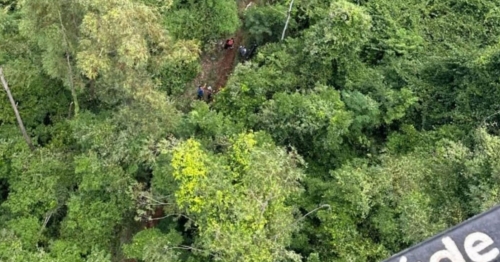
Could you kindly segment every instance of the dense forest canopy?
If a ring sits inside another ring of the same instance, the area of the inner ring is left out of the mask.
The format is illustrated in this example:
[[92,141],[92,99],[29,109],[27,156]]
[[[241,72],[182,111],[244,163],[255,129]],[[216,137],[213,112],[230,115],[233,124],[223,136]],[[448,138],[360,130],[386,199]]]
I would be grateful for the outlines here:
[[[202,261],[293,261],[316,262],[379,261],[494,206],[500,199],[500,133],[496,122],[500,120],[500,11],[497,1],[491,0],[294,0],[0,0],[0,75],[3,81],[0,97],[0,261],[72,261],[90,262],[119,261],[193,262]],[[214,88],[213,98],[196,100],[197,87],[205,84]],[[238,47],[254,45],[252,56],[240,57]],[[235,38],[233,49],[223,49],[222,45],[227,38]]]

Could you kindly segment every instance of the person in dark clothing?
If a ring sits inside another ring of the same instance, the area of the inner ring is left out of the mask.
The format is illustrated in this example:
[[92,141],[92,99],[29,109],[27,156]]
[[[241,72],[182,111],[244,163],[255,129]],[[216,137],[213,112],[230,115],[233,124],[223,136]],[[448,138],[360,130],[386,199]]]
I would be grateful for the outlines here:
[[234,44],[234,38],[229,38],[231,39],[227,39],[225,45],[224,44],[224,49],[232,49]]
[[198,100],[202,100],[204,96],[204,91],[201,85],[198,87],[197,94],[197,96]]
[[253,44],[249,51],[247,51],[245,59],[246,58],[248,60],[252,58],[256,53],[257,48],[257,44]]
[[239,48],[239,52],[242,57],[245,58],[246,54],[247,54],[247,50],[244,46],[240,46]]
[[211,86],[208,86],[207,91],[207,101],[210,102],[211,102],[212,98],[213,91]]

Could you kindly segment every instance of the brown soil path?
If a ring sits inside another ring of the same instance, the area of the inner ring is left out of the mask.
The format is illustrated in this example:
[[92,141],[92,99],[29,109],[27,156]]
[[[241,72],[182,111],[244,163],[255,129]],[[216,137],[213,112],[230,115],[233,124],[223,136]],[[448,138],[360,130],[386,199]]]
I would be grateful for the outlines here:
[[[224,50],[223,47],[226,39],[220,40],[216,49],[212,52],[203,54],[201,58],[201,63],[202,69],[199,75],[194,80],[192,86],[207,84],[207,86],[213,86],[215,94],[223,88],[224,88],[236,64],[236,60],[238,53],[238,47],[243,44],[244,38],[243,28],[240,28],[233,37],[234,41],[233,49]],[[141,230],[157,227],[156,226],[164,216],[164,211],[162,206],[158,206],[154,211],[150,212],[151,218],[150,220],[141,222]],[[252,4],[252,0],[238,0],[238,9],[240,13]],[[124,262],[136,262],[136,259],[123,259]],[[133,236],[129,236],[130,239]]]
[[[195,85],[206,84],[213,87],[215,92],[216,93],[225,86],[236,64],[236,58],[238,54],[238,47],[243,44],[244,38],[243,28],[240,28],[233,37],[234,39],[233,49],[224,50],[223,47],[226,39],[221,40],[218,44],[217,50],[203,55],[201,61],[202,70],[198,76],[194,80]],[[162,206],[159,206],[151,213],[152,217],[150,221],[144,221],[142,224],[143,228],[151,228],[156,226],[164,215]],[[240,0],[238,3],[238,8],[239,12],[243,12],[249,6],[249,3],[253,4],[251,0]]]
[[[215,52],[207,53],[203,55],[201,60],[202,70],[200,74],[194,79],[194,85],[206,84],[213,87],[216,94],[221,88],[225,87],[229,77],[236,66],[236,60],[238,53],[238,47],[243,44],[244,38],[243,28],[241,28],[232,36],[234,39],[233,49],[226,50],[222,49],[226,39],[221,39]],[[241,14],[247,7],[253,4],[251,0],[240,0],[238,3],[238,9]]]
[[241,28],[236,34],[234,38],[234,42],[233,49],[222,51],[226,53],[222,58],[217,65],[217,79],[214,86],[215,88],[215,92],[217,92],[226,85],[227,81],[235,66],[235,59],[238,53],[238,47],[242,44],[243,36]]

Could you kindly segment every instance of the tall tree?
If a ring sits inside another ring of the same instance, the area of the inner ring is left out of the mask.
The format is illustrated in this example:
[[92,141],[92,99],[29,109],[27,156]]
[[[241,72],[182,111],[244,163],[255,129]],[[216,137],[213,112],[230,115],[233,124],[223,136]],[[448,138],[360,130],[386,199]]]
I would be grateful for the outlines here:
[[[169,198],[177,207],[166,209],[167,213],[175,214],[176,210],[183,216],[188,217],[196,233],[193,244],[187,248],[202,257],[232,261],[273,261],[287,259],[299,261],[299,256],[286,249],[290,242],[291,233],[296,229],[292,207],[287,204],[287,199],[300,191],[299,181],[304,176],[297,166],[302,162],[297,155],[276,147],[270,143],[269,137],[262,133],[236,135],[227,151],[222,154],[213,154],[204,150],[197,141],[190,139],[173,148],[170,168],[166,168],[161,165],[155,167],[153,186],[156,190],[156,197],[160,197],[162,192],[168,192],[165,187],[169,180],[175,182],[175,194]],[[174,252],[176,247],[171,247]]]
[[7,82],[4,76],[2,67],[0,67],[0,79],[3,86],[7,94],[13,110],[15,114],[19,127],[20,130],[27,144],[32,151],[35,149],[32,142],[30,137],[27,133],[24,124],[20,115],[18,109]]

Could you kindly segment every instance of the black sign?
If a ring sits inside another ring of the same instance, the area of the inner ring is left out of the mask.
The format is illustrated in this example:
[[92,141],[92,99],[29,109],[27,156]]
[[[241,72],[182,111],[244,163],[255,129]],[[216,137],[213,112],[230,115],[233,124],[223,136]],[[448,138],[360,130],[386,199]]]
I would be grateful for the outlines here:
[[384,261],[385,262],[500,262],[500,205],[486,212],[472,218],[459,225],[452,228],[434,237],[404,251]]

